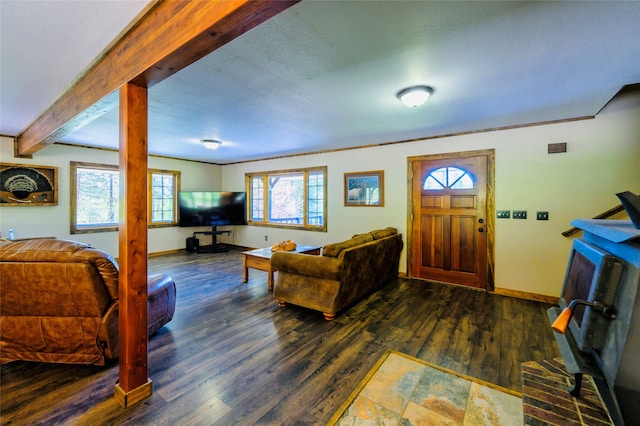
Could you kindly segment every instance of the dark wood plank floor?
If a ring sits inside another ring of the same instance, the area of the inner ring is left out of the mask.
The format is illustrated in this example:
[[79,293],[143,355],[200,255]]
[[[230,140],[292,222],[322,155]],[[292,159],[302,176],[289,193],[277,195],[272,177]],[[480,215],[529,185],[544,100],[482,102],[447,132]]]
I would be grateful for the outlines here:
[[169,273],[177,283],[178,299],[175,318],[149,341],[150,377],[153,381],[154,392],[151,398],[125,410],[114,401],[113,391],[119,375],[117,365],[98,367],[15,362],[1,366],[0,424],[125,424],[182,425],[324,424],[340,406],[381,356],[391,349],[518,391],[520,387],[520,364],[525,361],[546,359],[560,356],[546,317],[547,305],[458,287],[400,278],[350,308],[330,323],[320,313],[291,306],[280,308],[267,289],[265,272],[250,270],[249,283],[242,283],[242,263],[239,249],[223,254],[172,254],[149,259],[149,272]]

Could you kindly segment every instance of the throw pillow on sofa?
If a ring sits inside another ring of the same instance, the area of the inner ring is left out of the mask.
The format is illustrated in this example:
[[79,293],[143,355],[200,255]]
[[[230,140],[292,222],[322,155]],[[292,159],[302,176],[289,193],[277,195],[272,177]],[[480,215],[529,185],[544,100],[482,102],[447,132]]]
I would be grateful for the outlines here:
[[388,228],[378,230],[374,230],[370,232],[370,233],[375,241],[376,240],[397,234],[397,229],[392,227],[386,227]]
[[367,233],[363,234],[356,234],[351,237],[354,238],[363,235],[368,235],[368,234],[372,235],[373,239],[375,240],[387,237],[393,235],[397,234],[397,229],[392,227],[388,227],[386,228],[377,230],[373,230]]
[[332,257],[338,257],[341,252],[346,249],[369,242],[373,240],[373,236],[369,234],[362,234],[360,235],[345,241],[338,243],[334,243],[326,245],[323,249],[323,256]]

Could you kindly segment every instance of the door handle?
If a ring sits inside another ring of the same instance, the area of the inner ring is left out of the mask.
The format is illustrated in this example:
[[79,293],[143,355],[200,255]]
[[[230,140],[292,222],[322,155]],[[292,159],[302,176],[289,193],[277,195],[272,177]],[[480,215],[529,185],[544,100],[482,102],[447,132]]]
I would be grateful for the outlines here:
[[477,230],[480,232],[484,232],[484,228],[481,227]]

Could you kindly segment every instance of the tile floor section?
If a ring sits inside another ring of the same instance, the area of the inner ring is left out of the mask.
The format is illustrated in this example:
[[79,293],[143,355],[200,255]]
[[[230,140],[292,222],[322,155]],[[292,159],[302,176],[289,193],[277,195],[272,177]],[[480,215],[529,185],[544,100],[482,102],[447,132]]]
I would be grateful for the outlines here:
[[557,359],[526,362],[521,365],[521,374],[523,394],[523,412],[525,424],[530,425],[543,424],[549,426],[580,425],[597,426],[613,426],[614,424],[592,378],[587,375],[583,375],[582,388],[578,397],[572,396],[568,390],[573,380],[573,375],[566,372],[562,359]]
[[522,399],[513,392],[480,382],[472,378],[455,374],[438,367],[391,350],[373,369],[352,397],[336,415],[330,424],[345,425],[362,425],[366,424],[391,425],[523,425]]

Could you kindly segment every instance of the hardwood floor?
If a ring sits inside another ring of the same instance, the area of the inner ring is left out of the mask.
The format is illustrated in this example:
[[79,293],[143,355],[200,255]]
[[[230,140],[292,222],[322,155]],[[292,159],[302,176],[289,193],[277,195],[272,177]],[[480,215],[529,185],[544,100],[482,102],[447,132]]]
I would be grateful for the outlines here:
[[551,358],[560,356],[545,314],[548,305],[448,285],[398,278],[329,322],[320,313],[293,306],[280,308],[267,289],[267,273],[250,269],[248,283],[242,283],[242,261],[239,249],[220,254],[180,253],[150,258],[149,273],[166,272],[176,280],[178,294],[175,318],[149,340],[149,375],[155,388],[151,398],[125,410],[113,398],[114,386],[118,379],[118,364],[105,367],[15,362],[1,366],[0,424],[125,424],[182,425],[325,424],[381,356],[390,348],[514,390],[520,390],[520,363]]

